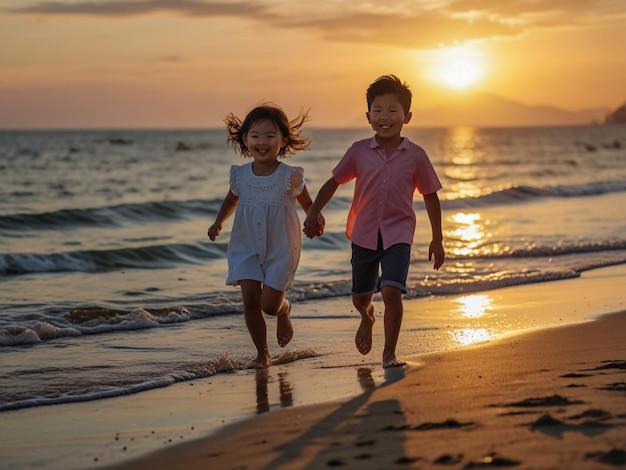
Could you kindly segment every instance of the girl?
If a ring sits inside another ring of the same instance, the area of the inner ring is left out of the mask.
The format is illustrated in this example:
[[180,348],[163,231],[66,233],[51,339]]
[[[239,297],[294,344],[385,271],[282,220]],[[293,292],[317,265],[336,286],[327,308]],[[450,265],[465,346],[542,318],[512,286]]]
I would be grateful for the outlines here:
[[[307,214],[312,202],[304,181],[302,167],[292,167],[278,161],[278,157],[287,157],[308,147],[310,140],[301,136],[301,129],[308,116],[306,111],[290,122],[280,107],[265,103],[249,112],[243,122],[231,113],[224,120],[227,127],[227,141],[245,157],[251,157],[253,161],[241,166],[233,165],[230,170],[230,189],[222,204],[214,223],[208,230],[209,237],[213,242],[221,231],[223,222],[236,210],[230,241],[227,248],[228,272],[226,283],[240,286],[243,299],[245,321],[258,354],[251,367],[263,368],[271,366],[271,357],[267,349],[266,326],[263,312],[277,317],[277,341],[282,348],[292,340],[293,331],[290,319],[291,303],[284,298],[284,292],[291,288],[299,260],[302,242],[300,223],[296,209],[296,199]],[[320,214],[319,223],[319,235],[323,231],[324,221]]]

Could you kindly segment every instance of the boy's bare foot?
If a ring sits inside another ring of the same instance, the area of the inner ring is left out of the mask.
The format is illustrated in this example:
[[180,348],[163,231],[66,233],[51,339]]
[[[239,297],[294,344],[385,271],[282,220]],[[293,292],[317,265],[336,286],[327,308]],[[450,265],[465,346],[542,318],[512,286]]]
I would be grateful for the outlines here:
[[270,367],[272,362],[270,356],[268,355],[259,354],[247,367],[247,368],[252,369],[262,369]]
[[406,362],[398,360],[394,353],[394,355],[387,357],[383,357],[382,366],[384,368],[400,367],[406,365]]
[[286,312],[278,316],[277,321],[277,340],[280,347],[285,347],[291,340],[293,336],[293,330],[290,319],[290,314],[292,306],[290,302],[286,301],[288,304],[288,308]]
[[355,341],[356,348],[361,354],[365,355],[370,352],[372,345],[372,332],[375,321],[374,310],[374,305],[371,303],[365,312],[361,313],[362,317],[361,322],[356,334]]

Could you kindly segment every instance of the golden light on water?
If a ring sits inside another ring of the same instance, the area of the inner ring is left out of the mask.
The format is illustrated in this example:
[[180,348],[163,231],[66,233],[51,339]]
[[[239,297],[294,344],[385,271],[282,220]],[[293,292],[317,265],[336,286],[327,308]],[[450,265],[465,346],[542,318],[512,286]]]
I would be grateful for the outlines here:
[[484,316],[493,309],[493,302],[492,298],[486,295],[469,295],[458,298],[455,302],[459,304],[458,310],[464,318],[480,318]]
[[479,197],[482,193],[481,189],[476,183],[480,178],[478,165],[484,156],[483,147],[477,129],[470,127],[455,127],[448,129],[444,142],[444,151],[450,164],[446,166],[445,173],[451,184],[447,184],[446,189],[446,194],[452,199]]
[[[491,296],[477,294],[471,295],[463,296],[453,301],[458,304],[458,308],[451,313],[456,314],[460,314],[460,316],[468,319],[475,320],[485,317],[493,310],[493,300]],[[469,327],[457,329],[450,332],[456,342],[462,345],[467,345],[488,340],[493,337],[489,329],[482,325],[476,325],[476,327]]]
[[459,343],[464,346],[472,344],[479,342],[486,341],[492,338],[492,337],[488,330],[484,328],[466,328],[452,332],[455,340]]
[[446,249],[456,256],[469,256],[473,254],[480,248],[491,235],[487,230],[486,223],[479,213],[458,212],[453,214],[448,218],[446,232],[446,238],[449,242]]

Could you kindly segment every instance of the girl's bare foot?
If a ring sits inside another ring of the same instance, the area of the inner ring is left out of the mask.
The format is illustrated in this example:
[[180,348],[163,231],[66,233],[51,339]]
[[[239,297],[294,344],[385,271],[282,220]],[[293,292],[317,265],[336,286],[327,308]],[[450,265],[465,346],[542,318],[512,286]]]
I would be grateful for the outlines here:
[[356,334],[355,341],[356,348],[361,354],[365,355],[370,352],[372,345],[372,332],[375,321],[374,312],[374,305],[370,304],[365,312],[361,312],[362,317],[361,322]]
[[271,357],[268,355],[263,354],[259,354],[256,359],[253,360],[248,366],[248,368],[255,369],[262,369],[267,368],[271,366]]
[[293,330],[292,325],[290,319],[290,314],[292,306],[290,302],[285,299],[288,305],[288,310],[284,313],[279,315],[277,319],[277,340],[280,347],[285,347],[291,340],[293,336]]
[[382,366],[384,368],[400,367],[406,365],[406,362],[398,360],[394,354],[388,357],[383,357]]

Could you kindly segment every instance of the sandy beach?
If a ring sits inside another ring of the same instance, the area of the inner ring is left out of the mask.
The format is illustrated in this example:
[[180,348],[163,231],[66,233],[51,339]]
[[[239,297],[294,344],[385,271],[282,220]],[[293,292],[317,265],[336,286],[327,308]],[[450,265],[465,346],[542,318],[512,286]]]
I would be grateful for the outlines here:
[[[47,468],[54,469],[114,468],[119,469],[312,469],[333,467],[358,468],[469,468],[515,466],[522,468],[612,468],[626,465],[626,315],[622,289],[626,264],[588,272],[569,280],[520,286],[479,293],[490,300],[489,316],[448,324],[450,339],[466,329],[473,345],[446,347],[432,353],[408,356],[419,316],[429,315],[439,322],[459,306],[460,296],[405,301],[405,320],[398,353],[409,363],[405,368],[381,369],[382,320],[374,327],[374,347],[369,356],[361,356],[354,350],[352,321],[335,335],[344,339],[336,345],[340,356],[324,354],[260,371],[242,370],[117,398],[3,412],[0,421],[0,457],[3,469]],[[346,309],[349,297],[300,305],[299,312],[317,309]],[[294,315],[297,335],[307,337],[307,323]],[[320,319],[309,321],[317,339],[327,324]],[[493,332],[484,342],[483,332]],[[567,316],[567,324],[558,322]]]
[[347,401],[276,411],[235,425],[212,437],[180,445],[115,468],[120,469],[318,469],[334,467],[379,469],[394,468],[485,468],[499,467],[579,469],[626,467],[626,341],[626,311],[594,322],[530,333],[460,350],[423,356],[422,365],[386,370],[384,382],[377,386],[367,369],[362,369],[360,377],[363,393]]

